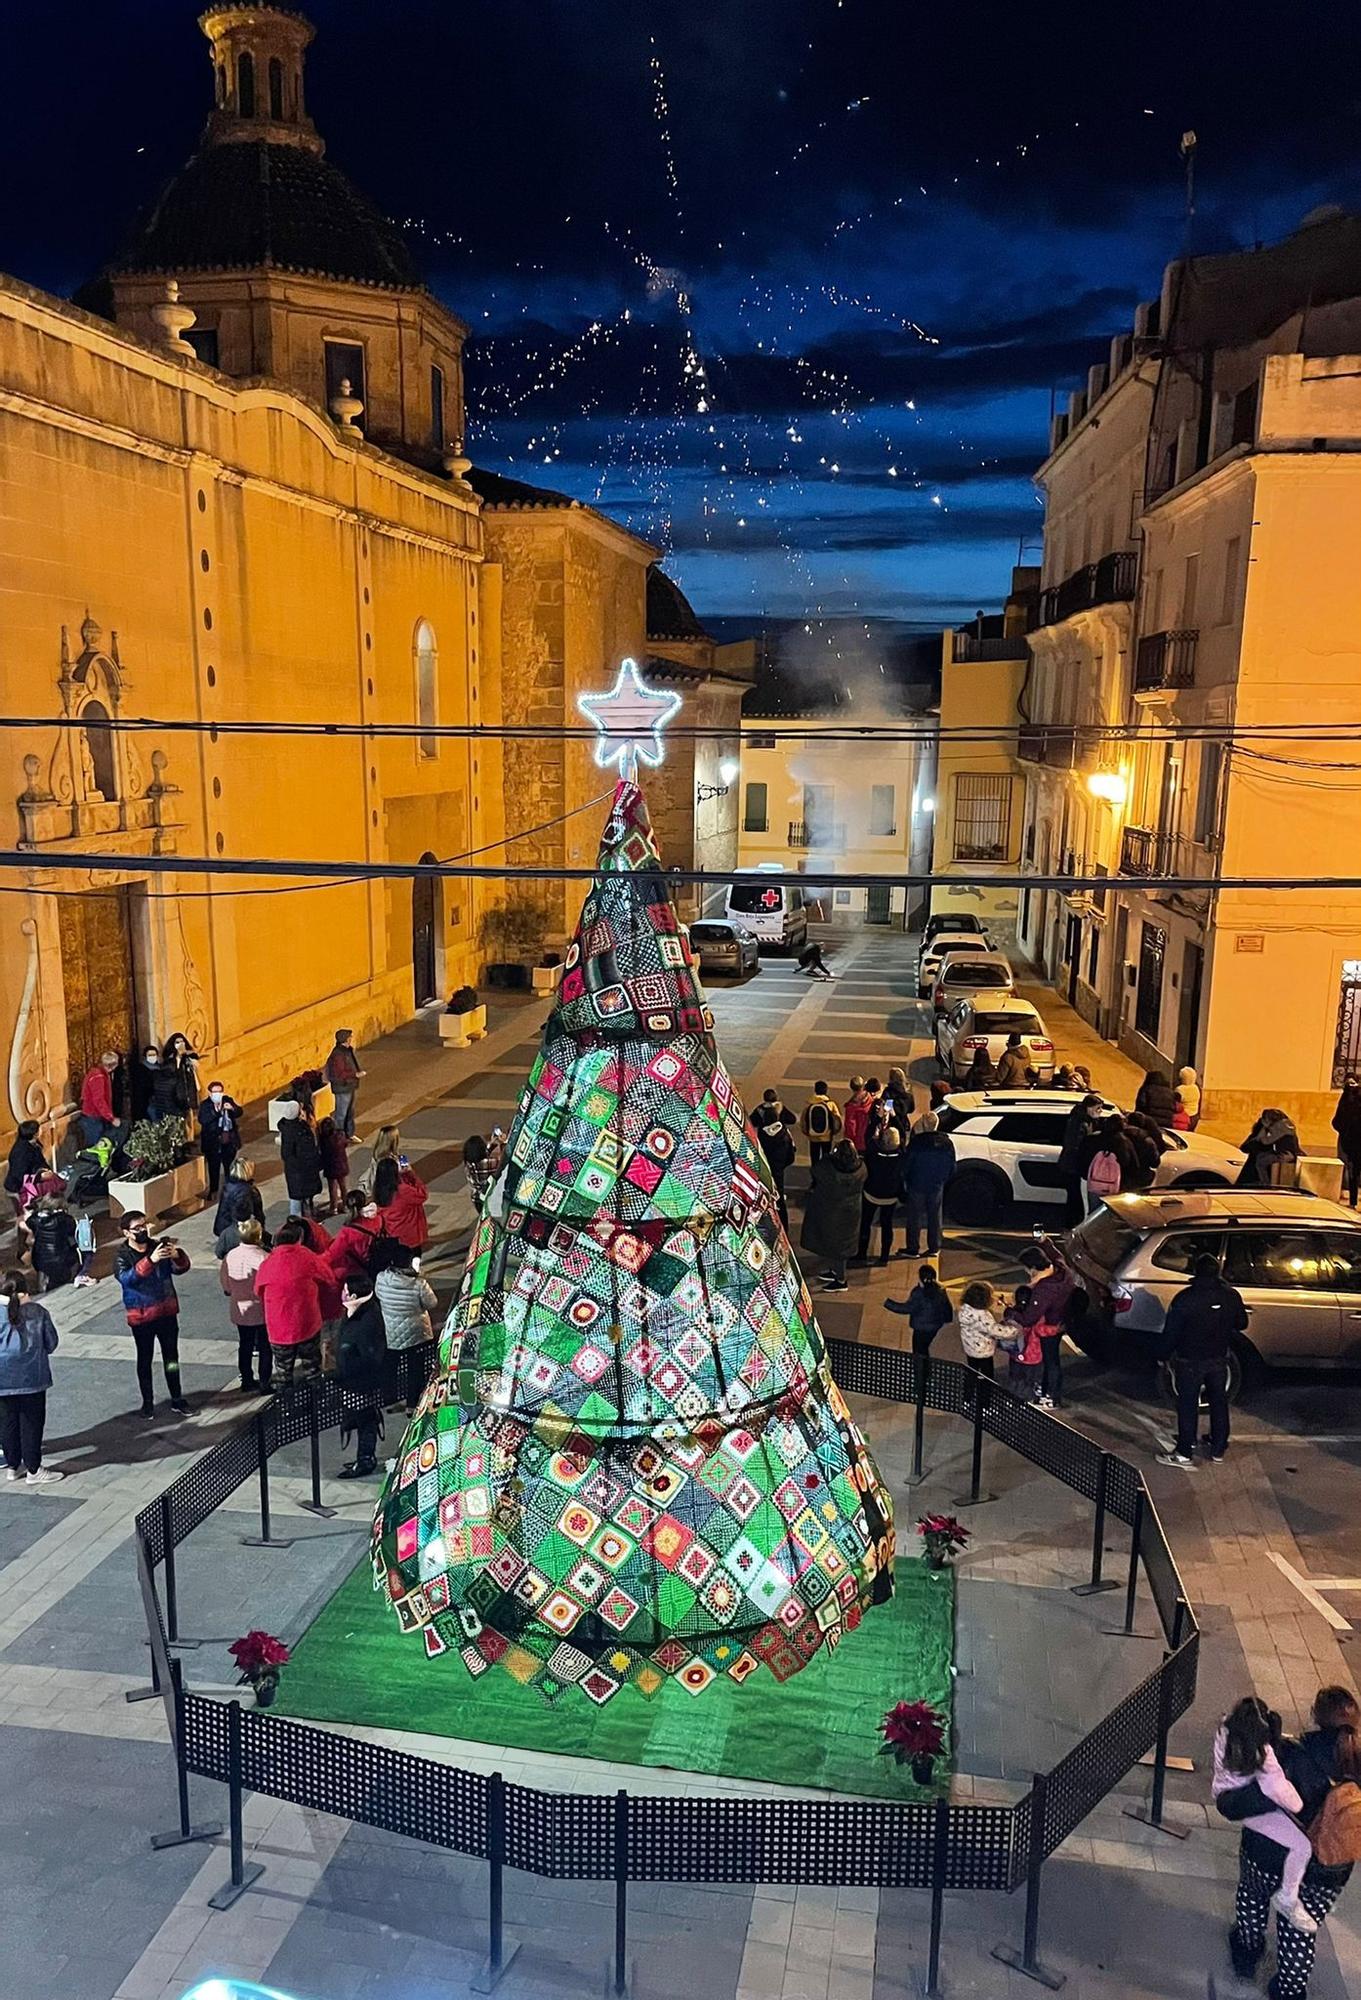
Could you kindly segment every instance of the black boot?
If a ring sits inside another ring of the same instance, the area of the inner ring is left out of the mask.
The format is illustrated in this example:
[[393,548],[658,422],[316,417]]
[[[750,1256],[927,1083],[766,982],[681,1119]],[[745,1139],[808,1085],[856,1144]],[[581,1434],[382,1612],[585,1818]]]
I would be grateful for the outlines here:
[[375,1457],[366,1459],[357,1459],[344,1465],[336,1476],[341,1479],[357,1479],[373,1475],[377,1469]]

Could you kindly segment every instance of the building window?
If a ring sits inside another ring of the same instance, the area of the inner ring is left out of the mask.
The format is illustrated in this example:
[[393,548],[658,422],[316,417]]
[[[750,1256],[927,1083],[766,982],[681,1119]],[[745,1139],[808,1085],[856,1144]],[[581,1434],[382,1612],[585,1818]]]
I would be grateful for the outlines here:
[[1089,936],[1087,982],[1095,991],[1098,981],[1099,955],[1101,931],[1096,925],[1091,925]]
[[1184,564],[1181,618],[1181,623],[1184,628],[1196,627],[1200,558],[1197,553],[1186,556]]
[[1361,1075],[1361,960],[1344,961],[1341,970],[1341,987],[1333,1056],[1332,1082],[1334,1087],[1340,1087],[1349,1074]]
[[1231,623],[1236,616],[1239,597],[1239,575],[1243,539],[1239,536],[1234,536],[1226,543],[1220,607],[1220,623]]
[[1254,444],[1256,436],[1258,403],[1258,384],[1254,381],[1241,390],[1233,399],[1233,409],[1231,445]]
[[445,380],[443,370],[438,366],[432,365],[430,373],[431,443],[436,450],[441,450],[445,443]]
[[87,702],[81,712],[82,746],[85,753],[82,760],[87,792],[87,796],[100,798],[109,803],[116,802],[118,795],[113,737],[108,711],[101,701]]
[[1160,927],[1144,922],[1141,933],[1136,990],[1135,1029],[1148,1040],[1156,1042],[1161,1012],[1163,971],[1168,933]]
[[219,107],[225,107],[227,100],[227,72],[225,64],[219,63],[217,67],[217,81],[216,100]]
[[215,368],[220,367],[219,354],[219,337],[217,328],[202,327],[188,329],[182,337],[186,339],[200,362]]
[[1005,861],[1010,850],[1014,778],[1011,774],[959,774],[955,781],[954,860]]
[[1199,780],[1195,817],[1195,840],[1202,845],[1208,844],[1218,833],[1219,803],[1223,761],[1223,747],[1218,741],[1204,740],[1200,746]]
[[753,749],[774,749],[776,745],[776,739],[774,735],[765,735],[753,734],[748,739],[749,747]]
[[283,68],[281,60],[277,56],[269,58],[268,69],[268,91],[270,118],[281,122],[284,117],[284,91]]
[[764,832],[768,830],[768,788],[766,782],[748,782],[745,789],[745,800],[743,830],[747,832]]
[[253,57],[247,52],[241,52],[237,62],[237,113],[244,118],[253,118],[255,114],[255,77]]
[[434,758],[438,752],[438,739],[433,732],[438,724],[438,658],[435,634],[430,624],[423,619],[417,626],[415,636],[415,652],[417,719],[421,733],[417,738],[418,754],[421,758]]
[[[328,340],[324,344],[326,401],[328,408],[333,399],[343,394],[342,384],[348,380],[351,394],[361,402],[366,404],[365,366],[365,351],[362,344]],[[366,416],[366,411],[357,421],[362,429]]]
[[896,789],[891,785],[872,785],[870,799],[869,834],[880,836],[890,836],[896,834],[895,815]]

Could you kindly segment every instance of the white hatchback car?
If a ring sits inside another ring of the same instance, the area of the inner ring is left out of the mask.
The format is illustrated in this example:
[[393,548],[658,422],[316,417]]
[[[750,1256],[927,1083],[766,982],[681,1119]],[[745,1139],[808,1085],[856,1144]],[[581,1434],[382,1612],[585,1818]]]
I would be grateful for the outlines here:
[[1028,1001],[1009,994],[993,999],[977,995],[958,1001],[948,1014],[935,1016],[935,1052],[942,1068],[954,1083],[964,1080],[978,1050],[985,1047],[995,1068],[1012,1033],[1020,1033],[1027,1062],[1043,1083],[1051,1082],[1054,1069],[1054,1047],[1041,1018]]
[[[956,1166],[945,1193],[946,1212],[954,1222],[981,1226],[998,1222],[1016,1202],[1062,1208],[1067,1194],[1057,1166],[1065,1120],[1084,1093],[1038,1089],[1032,1090],[951,1093],[941,1108],[941,1129],[948,1133],[955,1147]],[[1155,1178],[1155,1188],[1224,1189],[1233,1186],[1244,1163],[1242,1152],[1204,1133],[1164,1131],[1165,1147]]]

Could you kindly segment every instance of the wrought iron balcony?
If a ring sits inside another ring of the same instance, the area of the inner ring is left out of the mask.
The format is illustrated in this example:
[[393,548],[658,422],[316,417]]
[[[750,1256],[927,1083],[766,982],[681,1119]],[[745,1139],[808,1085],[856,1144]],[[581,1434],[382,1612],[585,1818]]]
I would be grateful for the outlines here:
[[846,828],[844,823],[825,822],[820,824],[801,820],[788,823],[787,846],[791,849],[824,852],[843,851],[846,844]]
[[1198,638],[1198,629],[1178,629],[1145,635],[1139,639],[1134,670],[1134,689],[1136,693],[1191,686],[1193,684]]
[[1121,551],[1106,555],[1096,562],[1082,566],[1059,584],[1044,591],[1041,597],[1039,623],[1041,627],[1059,623],[1079,612],[1108,603],[1132,600],[1136,585],[1137,559],[1133,551]]
[[1121,838],[1120,871],[1122,875],[1149,878],[1172,876],[1184,878],[1208,875],[1212,865],[1208,847],[1184,834],[1125,825]]

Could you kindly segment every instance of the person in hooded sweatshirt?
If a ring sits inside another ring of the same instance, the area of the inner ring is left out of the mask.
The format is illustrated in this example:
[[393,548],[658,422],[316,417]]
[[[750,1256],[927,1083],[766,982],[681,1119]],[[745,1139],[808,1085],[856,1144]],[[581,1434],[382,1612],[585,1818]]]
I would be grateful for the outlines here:
[[[940,1130],[938,1114],[928,1109],[914,1121],[901,1162],[901,1192],[906,1208],[905,1246],[897,1254],[914,1258],[924,1254],[939,1256],[943,1238],[943,1201],[945,1188],[956,1166],[955,1148],[948,1134]],[[925,1237],[925,1251],[919,1247]]]
[[290,1218],[312,1213],[312,1204],[321,1191],[322,1183],[321,1157],[313,1124],[295,1100],[282,1105],[280,1112],[279,1139]]
[[801,1248],[827,1260],[827,1269],[819,1274],[820,1280],[829,1291],[847,1290],[846,1262],[855,1249],[858,1239],[866,1168],[849,1137],[836,1141],[829,1155],[815,1166],[802,1222]]
[[1295,1126],[1281,1109],[1265,1108],[1238,1149],[1246,1155],[1245,1164],[1238,1177],[1238,1186],[1293,1186],[1301,1146]]

